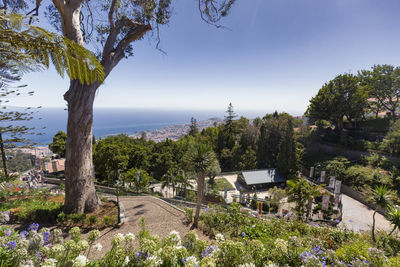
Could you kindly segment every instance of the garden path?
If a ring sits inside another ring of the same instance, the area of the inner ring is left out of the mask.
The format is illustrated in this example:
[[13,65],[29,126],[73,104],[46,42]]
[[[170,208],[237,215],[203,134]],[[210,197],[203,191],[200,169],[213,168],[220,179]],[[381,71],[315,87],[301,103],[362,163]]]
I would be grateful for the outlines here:
[[[114,235],[118,233],[126,234],[130,232],[137,235],[141,229],[141,218],[145,218],[146,224],[146,229],[153,235],[157,235],[161,238],[165,237],[173,230],[178,231],[182,237],[189,231],[191,226],[186,223],[186,218],[184,212],[157,198],[149,196],[130,196],[126,197],[119,197],[125,209],[125,216],[128,220],[119,228],[107,228],[101,231],[101,237],[95,242],[103,244],[103,248],[101,252],[96,252],[92,251],[89,258],[98,258],[102,256],[111,249],[111,241]],[[200,230],[195,230],[200,239],[208,240],[208,237],[204,235]],[[137,248],[138,246],[138,242],[136,239],[134,243]]]
[[[356,231],[371,231],[373,211],[374,211],[363,204],[352,198],[346,195],[342,194],[343,212],[343,220],[339,225],[345,226],[349,229]],[[377,212],[376,217],[376,228],[388,231],[392,229],[390,222],[383,216]]]

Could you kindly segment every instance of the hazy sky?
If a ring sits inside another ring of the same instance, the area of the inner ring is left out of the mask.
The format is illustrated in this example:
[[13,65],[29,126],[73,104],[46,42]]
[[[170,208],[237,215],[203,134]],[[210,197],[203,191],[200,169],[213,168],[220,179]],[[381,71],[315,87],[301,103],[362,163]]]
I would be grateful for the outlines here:
[[[306,109],[310,98],[315,95],[323,83],[344,72],[354,72],[363,68],[369,68],[375,64],[387,64],[400,65],[400,21],[399,17],[400,1],[394,0],[237,0],[229,16],[223,22],[230,30],[217,29],[201,21],[196,4],[197,0],[176,0],[170,25],[161,29],[161,47],[168,53],[167,57],[155,49],[155,44],[146,39],[134,44],[135,56],[123,61],[116,67],[100,89],[94,107],[118,107],[188,109],[225,109],[231,101],[237,111],[243,110],[284,111],[300,114]],[[69,82],[58,77],[53,70],[25,75],[23,80],[37,94],[33,97],[19,99],[15,105],[41,105],[47,107],[66,106],[62,96],[66,90]]]

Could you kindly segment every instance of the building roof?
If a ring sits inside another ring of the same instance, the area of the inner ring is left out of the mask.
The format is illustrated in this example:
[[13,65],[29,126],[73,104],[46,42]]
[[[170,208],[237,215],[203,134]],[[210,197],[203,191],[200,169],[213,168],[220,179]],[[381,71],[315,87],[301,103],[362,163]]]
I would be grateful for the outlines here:
[[283,176],[282,177],[277,169],[266,169],[264,170],[244,171],[243,170],[242,174],[247,185],[252,185],[270,183],[274,183],[285,182],[286,180]]
[[58,159],[52,160],[49,162],[45,162],[45,168],[48,173],[53,173],[58,172],[65,171],[65,160],[63,157],[62,159]]

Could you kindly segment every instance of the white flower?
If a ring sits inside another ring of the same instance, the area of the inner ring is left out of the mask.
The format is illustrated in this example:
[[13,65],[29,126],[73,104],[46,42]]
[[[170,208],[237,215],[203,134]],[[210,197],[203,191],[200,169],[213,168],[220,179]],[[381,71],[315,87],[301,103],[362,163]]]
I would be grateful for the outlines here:
[[199,262],[195,256],[189,256],[191,257],[187,257],[185,260],[185,266],[188,267],[195,267],[199,265]]
[[246,263],[239,265],[239,267],[255,267],[255,264],[253,263]]
[[87,260],[86,256],[82,255],[80,255],[73,260],[73,265],[71,266],[76,267],[82,267],[86,266],[88,260]]
[[152,255],[150,256],[146,259],[144,263],[145,263],[146,266],[160,266],[162,264],[162,260],[161,258],[157,256]]
[[89,245],[87,241],[85,240],[80,240],[79,242],[78,240],[77,246],[78,246],[80,250],[84,251],[88,249]]
[[134,234],[129,232],[129,234],[128,232],[125,236],[125,240],[128,242],[133,241],[135,239],[135,235]]
[[124,235],[120,233],[116,234],[113,238],[112,243],[114,245],[120,245],[121,243],[124,239]]
[[59,244],[57,244],[50,248],[51,253],[57,254],[61,254],[64,250],[65,249],[63,245]]
[[173,247],[177,250],[183,249],[187,249],[181,245],[178,245]]
[[221,234],[221,233],[217,233],[219,234],[216,234],[215,239],[216,237],[217,242],[220,242],[225,240],[224,235]]
[[25,262],[21,265],[19,266],[21,267],[34,267],[33,261],[31,260]]
[[282,252],[286,253],[288,248],[288,242],[282,239],[278,238],[279,239],[276,239],[274,243],[277,249],[278,249]]
[[179,245],[181,241],[180,235],[179,232],[178,232],[174,230],[172,231],[171,231],[168,237],[172,242],[177,244]]
[[98,243],[95,245],[94,244],[94,249],[97,251],[101,251],[103,247],[102,244]]
[[124,261],[123,266],[127,266],[129,264],[130,260],[128,256],[126,256]]
[[48,258],[50,259],[46,259],[42,266],[43,267],[56,267],[57,265],[57,261],[56,259]]

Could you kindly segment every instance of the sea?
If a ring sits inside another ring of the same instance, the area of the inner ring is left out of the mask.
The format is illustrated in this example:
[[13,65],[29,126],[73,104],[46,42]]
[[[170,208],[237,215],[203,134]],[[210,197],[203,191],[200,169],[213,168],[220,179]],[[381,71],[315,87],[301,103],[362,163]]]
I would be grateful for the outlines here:
[[[192,117],[199,121],[206,120],[212,118],[219,118],[223,119],[226,114],[224,110],[183,110],[161,109],[118,108],[94,108],[94,116],[93,131],[95,138],[104,137],[112,135],[123,134],[129,135],[146,131],[160,129],[170,125],[189,124]],[[35,128],[34,132],[41,135],[34,134],[27,137],[39,145],[47,145],[52,142],[53,137],[59,130],[66,131],[67,119],[67,110],[63,108],[41,108],[36,110],[32,120],[24,123],[26,126]],[[244,116],[248,118],[254,118],[258,116],[263,116],[268,112],[258,111],[243,111],[236,114],[239,116]]]

